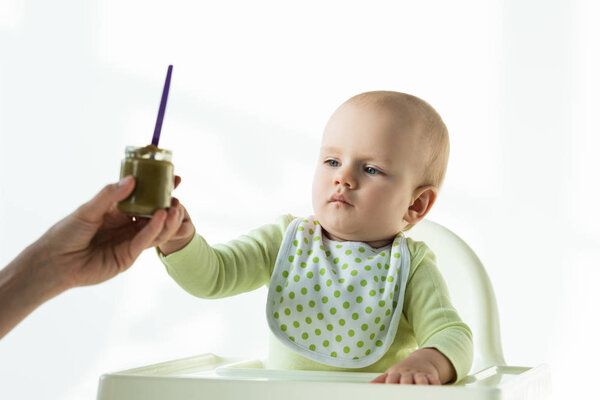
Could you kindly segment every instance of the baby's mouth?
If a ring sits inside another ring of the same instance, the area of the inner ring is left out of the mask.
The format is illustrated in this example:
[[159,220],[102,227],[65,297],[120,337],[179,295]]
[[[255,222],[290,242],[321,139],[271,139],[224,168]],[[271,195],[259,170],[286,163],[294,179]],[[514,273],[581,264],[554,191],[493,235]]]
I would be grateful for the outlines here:
[[331,196],[330,195],[329,201],[330,203],[341,204],[349,206],[354,206],[341,194],[335,194]]

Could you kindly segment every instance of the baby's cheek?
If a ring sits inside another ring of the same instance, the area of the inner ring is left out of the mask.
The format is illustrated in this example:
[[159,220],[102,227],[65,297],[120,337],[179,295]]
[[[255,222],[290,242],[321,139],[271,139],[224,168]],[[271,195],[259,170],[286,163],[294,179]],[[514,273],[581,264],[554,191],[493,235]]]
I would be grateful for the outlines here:
[[373,228],[378,230],[382,234],[386,236],[389,235],[391,236],[398,233],[399,230],[402,225],[403,218],[403,214],[399,208],[392,207],[388,207],[389,203],[386,204],[385,200],[381,200],[378,205],[372,207],[372,211],[370,217],[370,224]]
[[322,208],[324,203],[326,199],[326,190],[323,186],[322,182],[321,182],[316,175],[313,181],[312,192],[312,203],[314,211],[316,212],[318,208]]

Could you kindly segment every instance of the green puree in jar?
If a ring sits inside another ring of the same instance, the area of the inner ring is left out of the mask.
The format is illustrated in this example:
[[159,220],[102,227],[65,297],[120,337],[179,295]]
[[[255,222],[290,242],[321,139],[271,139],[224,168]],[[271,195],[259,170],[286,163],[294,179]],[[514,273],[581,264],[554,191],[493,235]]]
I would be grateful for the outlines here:
[[158,148],[152,145],[144,147],[136,147],[128,146],[125,151],[126,155],[121,164],[120,178],[130,175],[134,176],[136,182],[134,190],[130,196],[117,204],[117,208],[122,212],[129,215],[144,217],[151,217],[156,210],[171,207],[171,194],[174,184],[174,167],[171,161],[171,151]]

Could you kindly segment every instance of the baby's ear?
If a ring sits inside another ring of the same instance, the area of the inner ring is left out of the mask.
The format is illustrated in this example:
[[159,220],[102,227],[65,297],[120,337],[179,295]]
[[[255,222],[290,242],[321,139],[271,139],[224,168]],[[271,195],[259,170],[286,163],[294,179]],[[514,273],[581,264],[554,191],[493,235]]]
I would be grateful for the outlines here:
[[432,186],[424,186],[416,189],[413,195],[413,200],[404,217],[405,221],[412,225],[414,225],[425,217],[433,205],[437,197],[438,188]]

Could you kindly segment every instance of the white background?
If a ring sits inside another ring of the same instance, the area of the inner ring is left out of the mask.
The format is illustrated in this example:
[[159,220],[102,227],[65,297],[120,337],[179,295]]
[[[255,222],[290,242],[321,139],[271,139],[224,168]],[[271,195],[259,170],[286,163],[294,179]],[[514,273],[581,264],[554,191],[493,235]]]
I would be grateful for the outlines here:
[[[44,231],[109,182],[116,181],[125,145],[146,145],[151,138],[167,66],[175,65],[160,147],[172,149],[177,173],[184,177],[176,196],[186,205],[198,230],[212,243],[224,242],[289,212],[298,215],[310,213],[311,180],[322,129],[330,113],[345,99],[362,91],[384,89],[414,93],[431,103],[444,118],[450,130],[452,149],[446,184],[430,217],[452,229],[470,243],[489,270],[498,300],[505,357],[510,365],[551,364],[555,399],[562,399],[572,392],[587,393],[597,379],[600,234],[598,127],[600,80],[600,6],[593,0],[561,1],[523,0],[395,1],[258,1],[0,0],[0,266],[5,265]],[[267,330],[264,318],[265,289],[223,300],[199,300],[186,293],[171,280],[152,251],[147,251],[128,272],[102,285],[72,290],[44,304],[0,342],[0,398],[94,399],[99,376],[103,373],[204,353],[261,357],[266,353]]]

